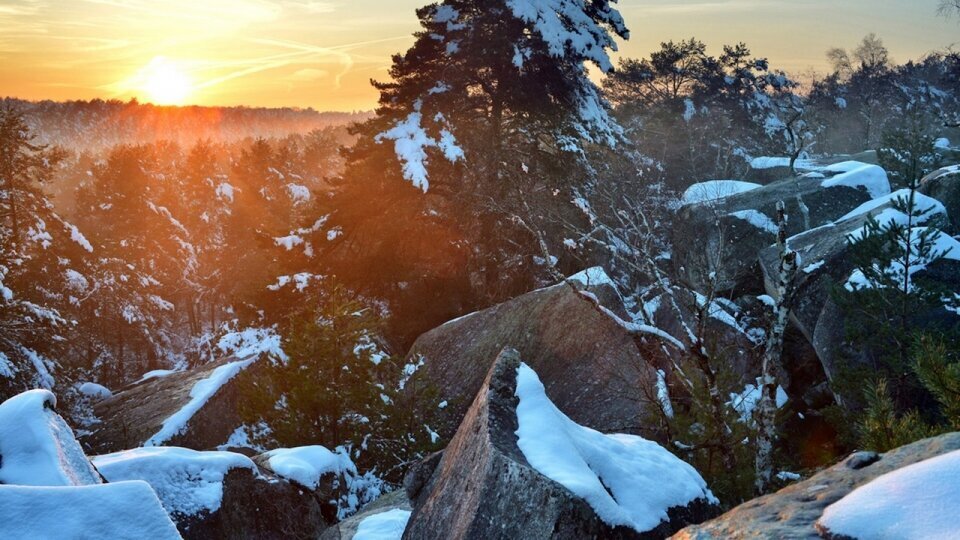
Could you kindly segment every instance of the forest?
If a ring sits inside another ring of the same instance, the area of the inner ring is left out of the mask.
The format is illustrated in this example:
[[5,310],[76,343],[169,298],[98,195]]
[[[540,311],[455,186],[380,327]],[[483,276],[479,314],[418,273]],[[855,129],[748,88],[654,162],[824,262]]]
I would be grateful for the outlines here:
[[[960,52],[948,48],[895,63],[881,36],[843,37],[826,54],[829,73],[786,73],[745,43],[704,43],[695,37],[663,43],[643,58],[610,56],[630,32],[612,1],[448,0],[416,10],[421,27],[410,49],[393,56],[388,81],[374,81],[380,103],[371,113],[328,113],[305,109],[160,106],[132,101],[35,102],[8,97],[0,107],[0,399],[41,388],[56,394],[56,408],[90,455],[129,448],[105,443],[111,401],[150,384],[238,363],[253,376],[237,378],[229,439],[192,449],[242,447],[259,451],[319,445],[351,463],[353,478],[330,523],[345,518],[379,495],[406,488],[413,469],[450,443],[478,388],[453,381],[482,380],[496,355],[468,375],[469,348],[484,329],[509,325],[500,347],[551,347],[547,319],[531,296],[570,283],[586,306],[565,311],[573,341],[622,333],[642,367],[588,360],[577,374],[531,363],[567,421],[652,440],[702,477],[716,514],[809,477],[855,451],[885,452],[960,428]],[[631,405],[607,423],[612,410],[589,399],[615,387]],[[521,405],[541,382],[521,367],[514,383]],[[418,504],[404,538],[432,537],[429,527]],[[581,401],[565,401],[550,392],[582,383]],[[603,521],[642,532],[640,517],[620,523],[594,506]],[[622,486],[600,476],[604,489],[623,507]],[[520,408],[519,447],[544,475],[525,445]],[[615,324],[602,336],[587,316]],[[109,458],[91,460],[108,481]],[[200,532],[193,537],[270,537]],[[159,432],[144,447],[176,440]],[[575,445],[602,444],[581,433]],[[0,425],[0,456],[9,434]],[[946,2],[943,17],[960,10]]]

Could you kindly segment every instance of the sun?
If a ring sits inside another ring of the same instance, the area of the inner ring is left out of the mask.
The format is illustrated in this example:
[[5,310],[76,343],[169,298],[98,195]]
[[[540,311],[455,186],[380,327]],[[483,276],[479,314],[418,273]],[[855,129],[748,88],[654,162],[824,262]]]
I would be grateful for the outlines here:
[[183,105],[193,92],[193,84],[190,78],[179,66],[163,57],[156,57],[142,71],[143,76],[142,89],[146,94],[149,101],[158,105]]

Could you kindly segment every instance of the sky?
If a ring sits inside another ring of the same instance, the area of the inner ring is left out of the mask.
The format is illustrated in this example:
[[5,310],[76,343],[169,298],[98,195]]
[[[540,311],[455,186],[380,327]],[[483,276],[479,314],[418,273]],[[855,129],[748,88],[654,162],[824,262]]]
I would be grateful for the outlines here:
[[[0,0],[0,94],[34,100],[47,99],[137,98],[144,101],[209,105],[291,106],[344,111],[372,109],[378,95],[369,83],[370,79],[386,80],[392,54],[406,50],[419,26],[414,11],[429,0]],[[832,46],[853,47],[867,33],[874,32],[884,39],[895,61],[902,62],[960,42],[960,21],[936,16],[938,0],[621,0],[618,5],[631,30],[631,40],[621,43],[619,55],[638,57],[647,55],[663,41],[698,37],[716,54],[723,44],[744,41],[756,55],[769,58],[773,66],[799,75],[826,70],[825,51]]]

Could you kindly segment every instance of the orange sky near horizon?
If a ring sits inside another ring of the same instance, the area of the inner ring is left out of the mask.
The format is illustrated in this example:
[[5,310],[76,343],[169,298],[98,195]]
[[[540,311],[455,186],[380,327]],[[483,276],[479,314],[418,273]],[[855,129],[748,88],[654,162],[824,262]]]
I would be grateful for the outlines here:
[[[418,26],[414,10],[428,1],[424,0],[0,0],[0,96],[53,100],[107,98],[206,105],[295,106],[329,110],[366,110],[375,107],[377,93],[368,83],[371,78],[386,80],[391,55],[408,47]],[[797,73],[826,69],[824,51],[832,46],[852,47],[866,33],[875,32],[884,38],[896,61],[910,60],[960,41],[960,23],[936,16],[937,0],[620,0],[619,7],[632,31],[632,39],[621,44],[621,55],[645,56],[662,41],[697,36],[717,52],[723,43],[746,42],[757,55],[769,57],[773,66]]]

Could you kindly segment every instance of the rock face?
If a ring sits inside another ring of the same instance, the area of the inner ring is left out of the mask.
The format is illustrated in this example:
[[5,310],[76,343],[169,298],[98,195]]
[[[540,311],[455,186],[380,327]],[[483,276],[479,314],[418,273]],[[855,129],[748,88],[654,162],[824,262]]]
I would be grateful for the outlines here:
[[951,232],[955,234],[960,232],[960,166],[956,165],[940,169],[926,176],[921,182],[920,189],[921,193],[934,198],[944,204],[951,221]]
[[[405,392],[423,418],[433,418],[430,426],[448,441],[463,419],[471,399],[480,389],[494,359],[503,347],[508,345],[517,349],[528,364],[538,372],[555,404],[576,422],[601,431],[640,432],[644,410],[638,400],[641,388],[655,385],[656,373],[629,332],[577,291],[584,290],[595,296],[603,306],[619,316],[626,317],[619,294],[601,269],[592,269],[557,285],[529,293],[499,305],[451,321],[420,336],[410,350],[406,362],[417,370],[405,388]],[[430,402],[423,397],[436,393],[437,400]],[[448,402],[444,408],[436,409],[437,401]],[[657,343],[654,338],[649,338],[651,346]]]
[[[859,352],[847,349],[843,314],[831,298],[834,287],[843,285],[854,270],[848,236],[862,230],[869,217],[884,215],[889,217],[896,193],[858,213],[788,238],[788,245],[797,252],[801,260],[795,279],[796,290],[790,316],[793,324],[813,347],[827,377],[836,372],[841,357],[856,360]],[[775,282],[779,263],[777,248],[771,245],[760,252],[759,258],[767,294],[777,297]],[[924,273],[952,289],[960,289],[960,276],[957,272],[957,261],[943,260],[931,264]],[[918,205],[925,208],[938,209],[939,213],[931,213],[930,218],[942,223],[943,211],[936,200],[925,198],[918,200]],[[934,314],[919,314],[932,319],[955,320],[953,314],[945,312]]]
[[808,479],[785,488],[776,493],[752,500],[733,509],[716,519],[684,529],[672,538],[679,540],[761,539],[771,538],[812,539],[820,538],[814,526],[826,507],[841,499],[854,489],[882,475],[914,463],[960,449],[960,432],[945,435],[916,442],[880,455],[870,452],[857,452],[836,465],[823,471]]
[[152,487],[184,538],[191,539],[222,538],[316,538],[337,517],[336,503],[331,503],[331,490],[310,490],[258,468],[252,460],[239,454],[220,451],[197,451],[174,447],[155,447],[130,450],[92,458],[93,462],[106,479],[112,482],[145,481]]
[[678,214],[671,234],[675,248],[672,259],[676,273],[685,284],[699,291],[709,291],[712,273],[716,273],[716,293],[760,294],[763,289],[756,258],[760,250],[774,243],[776,238],[776,204],[783,200],[789,215],[788,234],[793,235],[831,222],[872,198],[866,189],[845,185],[824,187],[824,174],[833,174],[829,170],[794,178],[783,179],[753,190],[714,201],[683,206]]
[[567,489],[532,468],[517,445],[517,373],[520,363],[517,351],[505,349],[496,360],[459,429],[442,455],[431,456],[424,465],[412,472],[417,478],[407,482],[407,495],[413,495],[413,512],[404,534],[403,539],[453,538],[466,539],[509,538],[661,538],[678,528],[678,523],[689,522],[710,510],[707,504],[674,509],[668,512],[672,520],[645,534],[623,527],[611,527],[600,519],[586,501],[575,496]]
[[211,395],[189,416],[182,431],[160,443],[167,446],[178,446],[199,450],[211,449],[223,444],[242,422],[237,411],[238,392],[235,378],[230,378],[214,389],[211,379],[224,373],[217,373],[218,369],[238,362],[237,358],[228,358],[192,370],[150,379],[128,387],[113,396],[94,405],[94,413],[100,420],[90,434],[80,440],[95,454],[109,453],[141,446],[161,431],[165,422],[195,400],[194,390],[198,383],[210,385],[204,390],[212,390]]

